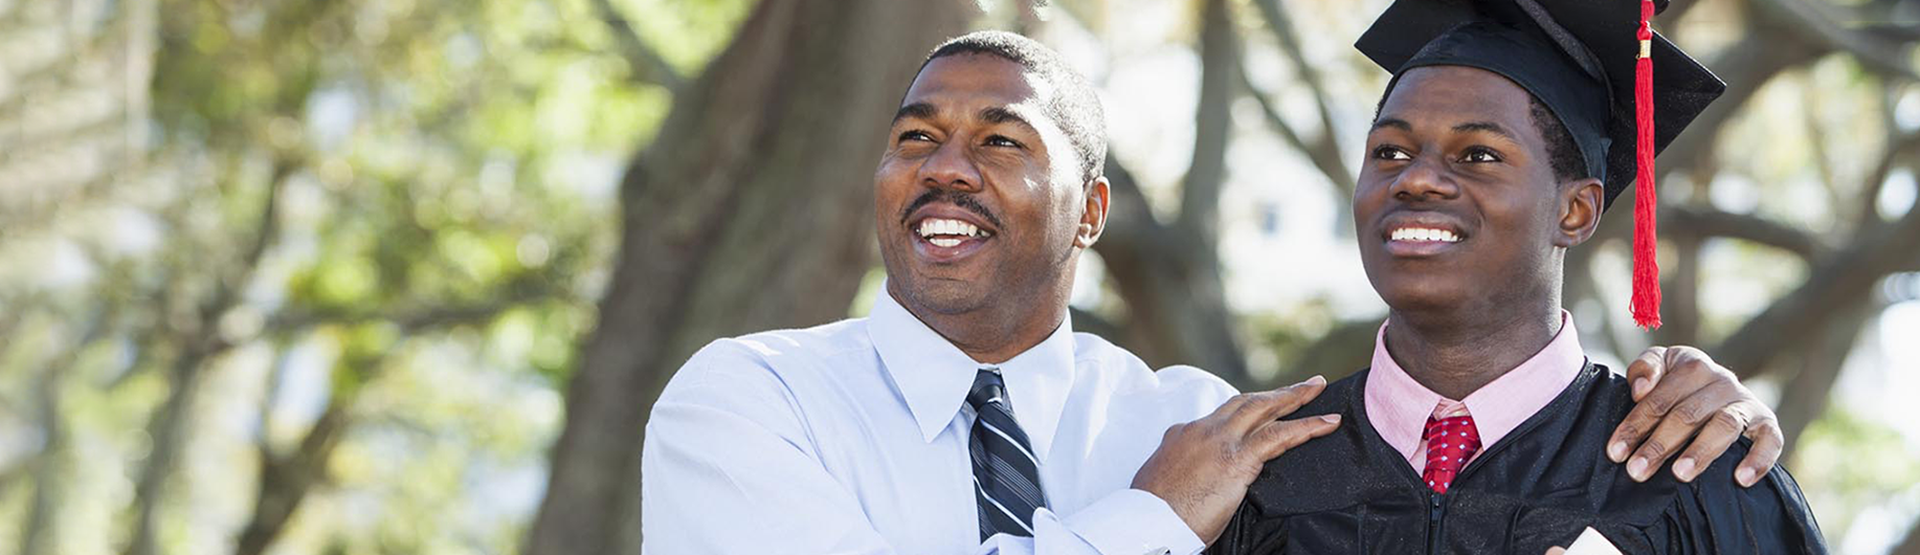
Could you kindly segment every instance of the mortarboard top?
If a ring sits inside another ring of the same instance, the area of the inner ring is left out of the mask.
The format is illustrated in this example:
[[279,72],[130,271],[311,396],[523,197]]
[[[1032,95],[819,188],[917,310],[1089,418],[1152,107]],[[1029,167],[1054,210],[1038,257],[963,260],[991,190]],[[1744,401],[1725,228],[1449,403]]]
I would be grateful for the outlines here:
[[1654,263],[1653,156],[1667,145],[1726,88],[1724,82],[1646,25],[1646,20],[1665,8],[1667,1],[1631,0],[1396,0],[1355,44],[1371,60],[1395,74],[1390,91],[1404,71],[1423,66],[1456,65],[1480,68],[1509,78],[1546,106],[1563,123],[1583,157],[1588,176],[1603,180],[1607,206],[1637,178],[1641,183],[1636,202],[1634,317],[1642,327],[1658,327],[1658,270]]

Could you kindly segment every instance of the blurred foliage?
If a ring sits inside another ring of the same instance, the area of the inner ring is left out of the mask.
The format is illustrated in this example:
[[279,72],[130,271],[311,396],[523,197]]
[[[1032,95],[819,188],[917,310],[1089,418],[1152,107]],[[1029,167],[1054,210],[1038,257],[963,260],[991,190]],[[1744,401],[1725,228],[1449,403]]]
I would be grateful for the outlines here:
[[1850,529],[1855,524],[1855,516],[1863,511],[1920,491],[1920,462],[1911,455],[1911,446],[1900,434],[1886,423],[1863,417],[1845,407],[1836,407],[1813,423],[1801,438],[1794,460],[1788,461],[1792,469],[1800,469],[1794,475],[1810,502],[1819,507],[1820,526],[1829,534]]
[[[134,493],[155,453],[156,415],[184,387],[199,388],[187,407],[176,474],[164,477],[154,534],[163,553],[227,552],[253,509],[260,466],[271,457],[294,457],[324,411],[335,407],[351,422],[324,464],[323,484],[312,491],[274,547],[286,553],[513,552],[545,480],[543,459],[562,415],[558,391],[575,365],[575,346],[589,330],[617,227],[617,179],[630,153],[648,142],[672,100],[663,88],[630,80],[626,64],[608,44],[608,29],[585,0],[267,2],[255,0],[30,1],[0,3],[0,26],[54,29],[46,35],[0,34],[0,62],[18,62],[39,49],[105,68],[107,79],[138,79],[140,61],[116,55],[152,32],[151,89],[133,91],[94,128],[144,128],[145,139],[76,185],[28,180],[6,186],[52,192],[5,197],[1,205],[54,212],[5,222],[0,254],[0,338],[0,552],[105,553],[127,550],[140,511]],[[637,1],[619,7],[668,17],[636,19],[681,69],[692,73],[723,44],[749,2]],[[86,85],[57,66],[35,72],[7,63],[28,108],[0,112],[0,122],[19,120],[40,101]],[[76,124],[56,135],[58,143],[92,149],[125,137]],[[182,380],[173,365],[203,347],[207,358],[196,380]],[[46,263],[49,252],[67,253],[64,265]],[[13,150],[0,163],[31,159]]]

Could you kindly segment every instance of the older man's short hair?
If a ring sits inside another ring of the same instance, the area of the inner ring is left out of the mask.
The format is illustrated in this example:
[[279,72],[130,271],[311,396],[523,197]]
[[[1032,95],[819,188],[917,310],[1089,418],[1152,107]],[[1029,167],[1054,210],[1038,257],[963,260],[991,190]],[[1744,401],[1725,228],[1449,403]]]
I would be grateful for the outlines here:
[[978,31],[951,39],[932,51],[922,66],[943,57],[961,54],[988,54],[1012,61],[1051,86],[1055,93],[1042,110],[1058,124],[1072,145],[1079,160],[1083,181],[1089,182],[1103,175],[1107,145],[1103,109],[1093,88],[1086,78],[1066,64],[1058,53],[1035,40],[1017,34],[1001,31]]

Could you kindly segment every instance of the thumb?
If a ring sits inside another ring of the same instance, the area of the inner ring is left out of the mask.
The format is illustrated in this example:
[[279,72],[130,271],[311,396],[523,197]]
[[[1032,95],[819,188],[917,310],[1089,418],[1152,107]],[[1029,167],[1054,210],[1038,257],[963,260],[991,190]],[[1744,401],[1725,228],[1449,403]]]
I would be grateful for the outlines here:
[[1626,373],[1631,389],[1631,395],[1635,402],[1641,401],[1658,383],[1667,371],[1669,348],[1661,346],[1653,346],[1647,348],[1639,357],[1628,365]]

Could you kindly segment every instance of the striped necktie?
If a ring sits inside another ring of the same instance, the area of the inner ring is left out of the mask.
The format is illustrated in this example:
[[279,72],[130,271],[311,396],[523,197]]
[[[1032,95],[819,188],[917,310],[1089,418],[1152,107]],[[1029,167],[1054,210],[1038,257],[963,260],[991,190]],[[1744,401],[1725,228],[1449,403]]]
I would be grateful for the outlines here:
[[1046,499],[1039,485],[1037,466],[1028,438],[1013,417],[1001,377],[996,371],[982,369],[978,373],[966,400],[977,414],[969,440],[979,521],[980,537],[984,540],[999,532],[1026,537],[1033,535],[1031,517],[1037,508],[1046,506]]

